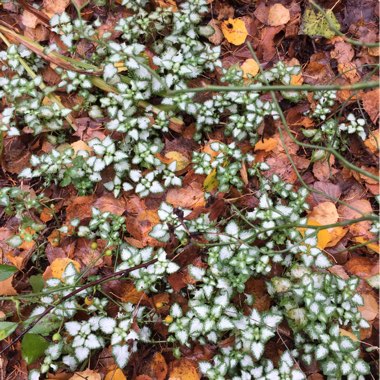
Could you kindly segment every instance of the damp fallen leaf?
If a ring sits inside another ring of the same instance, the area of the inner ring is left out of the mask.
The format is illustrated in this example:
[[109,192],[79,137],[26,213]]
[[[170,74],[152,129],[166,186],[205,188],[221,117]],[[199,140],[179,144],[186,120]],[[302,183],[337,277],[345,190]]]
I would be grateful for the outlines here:
[[279,26],[284,25],[290,21],[290,11],[281,4],[277,3],[270,7],[268,15],[268,22],[267,20],[268,25],[273,26]]
[[254,59],[250,58],[249,57],[241,66],[242,71],[243,69],[243,74],[244,78],[248,78],[250,76],[252,77],[256,76],[259,71],[259,66],[257,62]]
[[365,244],[367,248],[379,254],[380,254],[380,246],[374,242],[370,242],[366,239],[360,236],[358,236],[354,238],[355,242],[356,242],[359,244]]
[[221,29],[224,36],[226,40],[234,45],[238,46],[244,43],[247,37],[248,33],[246,26],[243,20],[238,18],[234,19],[230,18],[221,24]]
[[379,141],[380,129],[378,129],[376,130],[371,132],[371,133],[368,138],[364,142],[364,144],[368,149],[370,151],[373,153],[375,153],[379,152]]
[[92,148],[86,143],[83,140],[79,140],[71,144],[71,146],[74,150],[75,153],[79,153],[77,152],[81,150],[83,151],[92,152]]
[[378,315],[379,307],[376,297],[375,297],[371,294],[361,294],[364,302],[364,306],[359,306],[358,309],[360,312],[363,318],[370,322],[374,320],[377,316]]
[[204,181],[203,184],[203,186],[206,192],[210,192],[214,190],[218,187],[218,181],[216,177],[217,172],[215,167],[207,176]]
[[161,353],[157,352],[153,355],[153,357],[152,358],[147,365],[147,367],[145,371],[144,370],[144,374],[148,375],[156,380],[165,380],[168,372],[168,366],[164,357]]
[[12,276],[7,279],[2,281],[0,281],[0,296],[9,296],[16,295],[17,293],[12,284],[13,278],[13,276]]

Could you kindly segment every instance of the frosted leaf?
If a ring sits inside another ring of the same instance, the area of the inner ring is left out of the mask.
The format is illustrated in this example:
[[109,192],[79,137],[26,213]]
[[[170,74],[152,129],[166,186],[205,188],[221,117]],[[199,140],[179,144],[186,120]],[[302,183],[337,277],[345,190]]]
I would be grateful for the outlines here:
[[114,357],[115,361],[119,368],[123,368],[127,365],[130,355],[129,348],[128,350],[128,345],[114,345],[112,348],[112,353]]

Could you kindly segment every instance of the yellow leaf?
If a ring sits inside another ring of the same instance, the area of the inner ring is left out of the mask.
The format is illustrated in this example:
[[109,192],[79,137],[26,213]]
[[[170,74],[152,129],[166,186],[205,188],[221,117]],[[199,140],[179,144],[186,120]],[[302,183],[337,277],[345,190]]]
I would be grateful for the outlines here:
[[168,380],[199,380],[200,378],[198,373],[197,366],[194,362],[188,359],[184,358],[170,363],[170,369],[169,376]]
[[[325,248],[331,239],[331,235],[327,229],[322,229],[324,230],[320,230],[317,234],[317,247],[322,250]],[[310,226],[321,226],[321,224],[316,221],[312,219],[308,219],[307,225]],[[303,237],[307,228],[308,227],[304,228],[300,228],[298,229],[302,235]]]
[[276,26],[285,25],[290,19],[290,13],[288,9],[283,6],[284,5],[277,3],[279,4],[275,4],[269,9],[268,20],[268,24],[271,26]]
[[349,337],[350,339],[354,341],[358,341],[358,338],[351,332],[344,329],[341,329],[340,327],[339,332],[340,330],[340,335],[343,336]]
[[80,265],[78,261],[72,260],[68,258],[57,258],[51,263],[50,268],[52,273],[52,277],[60,279],[62,279],[62,276],[66,268],[69,263],[72,263],[78,272],[80,271]]
[[[369,243],[365,245],[367,246],[366,247],[374,251],[379,254],[380,254],[380,246],[377,244],[373,243]],[[354,237],[354,240],[359,244],[365,243],[369,241],[363,237],[359,236],[356,237]]]
[[212,171],[212,172],[209,173],[204,181],[203,185],[204,189],[208,192],[212,191],[216,189],[218,185],[218,182],[216,176],[216,169],[215,167]]
[[116,369],[109,371],[106,375],[104,379],[105,380],[127,380],[127,379],[123,372],[120,368],[116,368]]
[[267,152],[269,152],[273,150],[277,145],[278,143],[276,139],[274,138],[267,138],[263,140],[261,140],[257,143],[256,144],[254,150],[263,150]]
[[330,240],[326,246],[327,247],[333,247],[344,237],[348,230],[342,227],[336,227],[328,230],[330,234]]
[[249,58],[241,65],[241,69],[242,69],[244,74],[244,78],[248,78],[248,74],[249,75],[253,77],[259,72],[259,66],[257,62],[254,59],[250,58]]
[[176,163],[176,171],[178,171],[182,170],[188,166],[190,162],[190,160],[185,156],[181,153],[176,151],[170,151],[165,154],[165,157],[169,159],[171,162],[175,161]]
[[227,41],[237,46],[244,43],[248,34],[244,21],[238,18],[236,19],[229,18],[228,20],[224,21],[221,25],[222,32],[225,37]]

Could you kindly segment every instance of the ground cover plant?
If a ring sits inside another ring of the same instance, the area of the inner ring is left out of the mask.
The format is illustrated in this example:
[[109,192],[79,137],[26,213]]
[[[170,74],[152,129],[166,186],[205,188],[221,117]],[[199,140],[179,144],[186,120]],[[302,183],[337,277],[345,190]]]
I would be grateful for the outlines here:
[[46,0],[33,2],[2,0],[0,10],[0,141],[2,173],[0,185],[1,236],[0,293],[1,376],[8,379],[83,379],[92,380],[211,379],[376,379],[378,371],[379,205],[378,168],[378,29],[375,3],[293,1],[151,0]]

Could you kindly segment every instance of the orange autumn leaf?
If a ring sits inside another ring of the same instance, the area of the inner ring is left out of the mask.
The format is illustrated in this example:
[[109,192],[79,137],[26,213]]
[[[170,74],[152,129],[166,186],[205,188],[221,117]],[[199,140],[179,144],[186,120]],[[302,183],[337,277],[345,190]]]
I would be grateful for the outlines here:
[[104,379],[105,380],[127,380],[127,378],[124,374],[122,370],[119,368],[118,368],[108,371]]
[[153,355],[153,357],[152,358],[147,365],[145,371],[144,369],[144,374],[147,375],[156,380],[165,380],[168,372],[168,366],[164,357],[161,353],[157,352]]
[[49,208],[45,207],[42,211],[40,215],[40,218],[43,223],[47,223],[49,221],[53,219],[53,211]]
[[260,140],[260,141],[256,143],[254,150],[263,150],[267,152],[269,152],[273,150],[278,145],[278,141],[274,138],[265,138],[264,140]]
[[359,339],[351,332],[341,328],[339,330],[341,336],[345,336],[350,338],[350,339],[354,341],[358,341]]
[[371,294],[367,293],[363,294],[360,295],[363,297],[364,305],[362,306],[358,306],[358,310],[359,310],[363,318],[370,322],[372,321],[378,316],[379,308],[378,302],[375,296]]
[[86,370],[81,372],[77,372],[68,380],[85,380],[83,379],[90,380],[101,380],[101,375],[93,370],[88,369]]
[[122,290],[121,300],[124,302],[128,303],[137,304],[141,303],[143,301],[149,301],[149,299],[147,295],[142,291],[138,291],[133,284],[129,282],[125,284],[123,289]]
[[378,129],[376,130],[371,132],[370,136],[364,142],[364,144],[368,149],[370,151],[373,153],[377,153],[379,150],[379,139],[380,129]]
[[63,275],[66,268],[71,262],[79,273],[80,269],[80,263],[74,260],[72,260],[68,258],[56,258],[51,264],[49,267],[51,271],[51,277],[61,279],[62,281],[62,275]]
[[355,237],[354,238],[355,242],[359,243],[357,244],[362,244],[366,243],[366,247],[371,250],[379,254],[380,254],[380,245],[375,243],[376,242],[369,243],[369,240],[368,240],[363,237],[359,236]]
[[250,58],[243,62],[243,63],[241,66],[242,71],[243,69],[243,74],[244,78],[248,78],[248,74],[249,75],[253,77],[257,75],[260,69],[258,64],[254,59]]
[[221,24],[221,29],[224,36],[226,40],[234,45],[238,46],[244,43],[248,34],[246,26],[243,20],[238,18],[234,19],[230,18]]
[[184,358],[170,363],[170,368],[168,380],[200,380],[200,376],[197,369],[197,365],[192,361]]
[[92,152],[92,149],[88,144],[81,140],[79,140],[71,144],[71,146],[76,154],[81,150],[83,151]]
[[17,292],[13,286],[12,284],[14,275],[5,280],[1,281],[0,282],[0,296],[9,296],[16,295],[17,293]]

